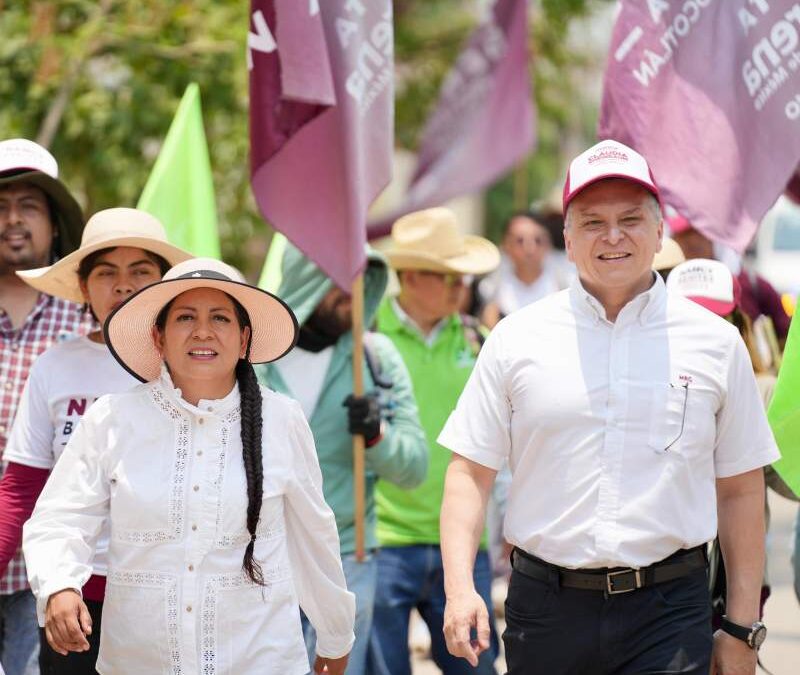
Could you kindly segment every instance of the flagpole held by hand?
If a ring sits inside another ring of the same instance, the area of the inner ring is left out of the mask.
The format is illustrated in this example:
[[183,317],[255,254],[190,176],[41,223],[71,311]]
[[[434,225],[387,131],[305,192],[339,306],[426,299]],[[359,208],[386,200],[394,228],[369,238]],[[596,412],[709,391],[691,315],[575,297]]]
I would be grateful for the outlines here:
[[[360,397],[364,395],[363,365],[364,297],[364,290],[363,272],[353,280],[351,301],[352,313],[353,354],[352,362],[353,368],[353,396]],[[365,440],[363,435],[355,434],[353,438],[353,454],[355,525],[356,558],[357,562],[363,562],[365,555],[365,538],[364,531],[365,509]]]

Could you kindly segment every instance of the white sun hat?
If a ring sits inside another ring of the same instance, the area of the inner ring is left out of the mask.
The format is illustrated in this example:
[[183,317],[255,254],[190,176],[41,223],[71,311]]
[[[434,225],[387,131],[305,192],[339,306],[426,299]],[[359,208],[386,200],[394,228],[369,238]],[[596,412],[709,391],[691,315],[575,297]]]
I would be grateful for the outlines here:
[[110,314],[104,325],[104,335],[111,353],[124,368],[141,381],[150,381],[159,377],[162,360],[153,340],[152,331],[157,317],[163,307],[180,294],[196,288],[210,288],[219,290],[236,299],[246,309],[251,325],[249,359],[250,363],[263,363],[276,360],[287,353],[296,343],[299,329],[297,319],[286,303],[273,294],[248,284],[238,270],[218,260],[209,258],[194,258],[178,264],[167,272],[162,280],[140,290]]
[[85,301],[79,285],[78,272],[81,261],[94,252],[105,248],[128,247],[139,248],[161,256],[172,266],[190,258],[192,254],[169,243],[163,226],[159,220],[147,212],[131,208],[112,208],[97,212],[90,218],[83,232],[80,247],[52,265],[46,267],[16,272],[18,276],[31,286],[44,293],[80,303]]

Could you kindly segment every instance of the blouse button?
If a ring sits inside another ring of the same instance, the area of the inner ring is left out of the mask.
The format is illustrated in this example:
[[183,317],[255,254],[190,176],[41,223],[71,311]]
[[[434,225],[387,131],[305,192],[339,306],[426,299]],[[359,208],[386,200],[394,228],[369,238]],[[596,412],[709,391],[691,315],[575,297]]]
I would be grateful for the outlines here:
[[188,570],[191,571],[189,572],[194,571],[194,567],[191,563],[189,566],[188,564]]
[[195,485],[194,487],[193,485],[193,490],[196,492],[200,490],[199,485]]
[[196,524],[192,524],[191,528],[194,532],[195,531],[197,530],[197,526]]
[[201,425],[204,424],[204,418],[199,418],[198,423],[199,424]]
[[193,611],[192,610],[192,609],[191,605],[190,605],[186,607],[186,611],[189,612]]
[[203,452],[202,450],[198,450],[196,454],[198,455],[196,456],[202,456]]

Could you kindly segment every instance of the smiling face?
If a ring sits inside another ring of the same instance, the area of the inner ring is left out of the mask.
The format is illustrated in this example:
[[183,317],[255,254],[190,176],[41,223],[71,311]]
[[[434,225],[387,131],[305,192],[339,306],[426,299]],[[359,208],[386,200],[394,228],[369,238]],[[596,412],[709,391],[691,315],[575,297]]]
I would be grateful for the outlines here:
[[0,186],[0,272],[8,270],[25,270],[47,265],[49,261],[54,231],[47,200],[44,191],[34,185],[23,182],[16,182]]
[[660,250],[663,227],[654,198],[646,189],[630,181],[618,179],[607,179],[594,184],[581,191],[570,203],[564,232],[568,257],[577,267],[581,281],[586,289],[602,301],[604,295],[610,293],[630,299],[648,288],[652,282],[651,266],[655,253]]
[[85,300],[91,307],[97,320],[102,324],[111,312],[135,292],[161,279],[161,269],[152,255],[140,248],[124,247],[117,247],[101,253],[92,260],[91,267],[85,279],[80,279],[79,284]]
[[214,399],[224,397],[231,389],[235,380],[235,370],[238,360],[245,357],[250,331],[249,327],[242,327],[232,299],[222,291],[209,288],[197,288],[178,295],[171,303],[164,319],[163,328],[154,327],[153,335],[156,346],[169,369],[174,384],[183,390],[184,398],[190,401],[194,398]]

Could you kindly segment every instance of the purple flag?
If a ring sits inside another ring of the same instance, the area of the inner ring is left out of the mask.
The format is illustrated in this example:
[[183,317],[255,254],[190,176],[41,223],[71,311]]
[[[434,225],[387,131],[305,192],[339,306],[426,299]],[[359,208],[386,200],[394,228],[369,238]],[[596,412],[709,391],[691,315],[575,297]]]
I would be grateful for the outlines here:
[[427,123],[421,139],[417,166],[410,186],[401,206],[388,216],[370,224],[370,238],[387,234],[394,220],[406,213],[441,204],[454,197],[485,187],[530,153],[534,145],[535,109],[532,102],[531,82],[528,69],[527,28],[527,0],[497,0],[486,21],[475,30],[444,82],[437,106]]
[[390,179],[393,138],[393,32],[390,0],[252,0],[248,52],[250,93],[251,184],[261,214],[330,276],[338,286],[348,290],[365,263],[366,215],[368,207]]
[[783,191],[800,158],[800,3],[790,0],[691,0],[669,3],[662,0],[624,0],[614,30],[605,80],[599,132],[600,138],[613,138],[632,146],[648,158],[665,200],[708,236],[742,252],[754,234],[763,215]]

